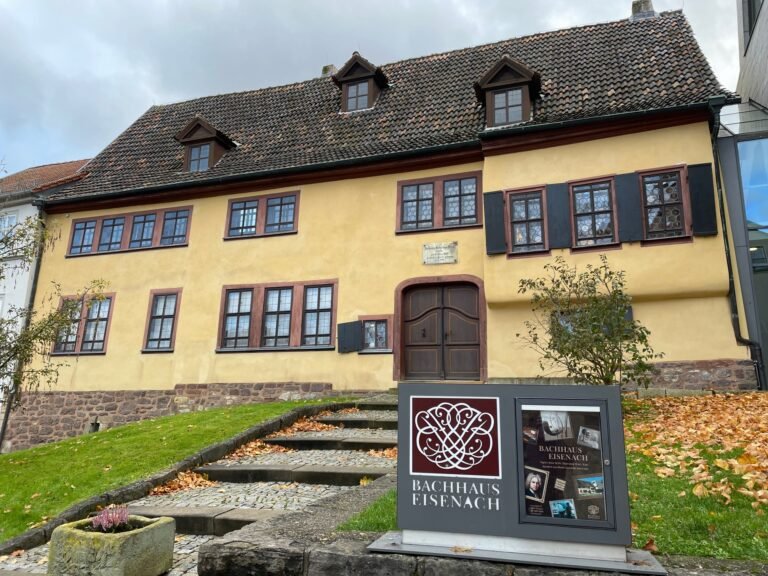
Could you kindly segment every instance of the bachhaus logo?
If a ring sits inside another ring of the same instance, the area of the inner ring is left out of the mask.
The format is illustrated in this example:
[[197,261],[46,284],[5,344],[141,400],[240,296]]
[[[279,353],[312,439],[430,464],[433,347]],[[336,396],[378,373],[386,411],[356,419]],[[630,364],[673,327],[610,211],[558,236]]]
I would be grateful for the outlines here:
[[498,398],[473,398],[411,397],[411,473],[418,475],[457,476],[492,478],[500,478]]

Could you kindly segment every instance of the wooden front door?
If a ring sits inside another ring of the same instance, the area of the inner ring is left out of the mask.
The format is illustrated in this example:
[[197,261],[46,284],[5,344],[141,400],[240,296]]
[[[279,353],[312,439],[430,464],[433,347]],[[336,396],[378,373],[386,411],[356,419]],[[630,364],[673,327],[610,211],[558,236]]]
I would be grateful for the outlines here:
[[415,380],[480,380],[480,325],[478,288],[474,285],[466,283],[455,284],[418,286],[404,292],[402,320],[403,372],[405,378]]

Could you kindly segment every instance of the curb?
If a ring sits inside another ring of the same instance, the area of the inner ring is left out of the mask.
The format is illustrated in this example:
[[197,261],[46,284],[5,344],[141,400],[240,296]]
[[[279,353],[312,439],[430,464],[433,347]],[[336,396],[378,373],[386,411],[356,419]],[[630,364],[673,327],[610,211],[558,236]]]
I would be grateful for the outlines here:
[[340,403],[327,403],[298,407],[286,413],[256,425],[230,438],[204,448],[191,456],[152,476],[89,498],[73,505],[45,524],[0,543],[0,555],[5,555],[19,549],[28,549],[43,545],[49,540],[54,529],[60,525],[87,517],[91,513],[110,504],[123,504],[146,496],[155,487],[163,484],[176,477],[179,472],[191,470],[208,463],[217,461],[243,444],[272,433],[292,424],[302,417],[313,416],[332,407],[338,409],[356,407],[358,400]]

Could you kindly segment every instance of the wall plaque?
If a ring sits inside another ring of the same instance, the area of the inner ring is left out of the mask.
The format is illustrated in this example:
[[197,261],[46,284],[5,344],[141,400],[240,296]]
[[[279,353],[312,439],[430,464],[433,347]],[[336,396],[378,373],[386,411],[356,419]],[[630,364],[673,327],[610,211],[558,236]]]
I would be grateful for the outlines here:
[[626,549],[631,539],[625,454],[619,389],[614,387],[414,384],[399,384],[398,478],[397,511],[399,532],[389,532],[368,547],[376,551],[438,555],[644,574],[667,574],[661,565],[647,552]]
[[427,265],[450,264],[458,263],[458,242],[453,242],[431,243],[427,243],[423,245],[423,264]]

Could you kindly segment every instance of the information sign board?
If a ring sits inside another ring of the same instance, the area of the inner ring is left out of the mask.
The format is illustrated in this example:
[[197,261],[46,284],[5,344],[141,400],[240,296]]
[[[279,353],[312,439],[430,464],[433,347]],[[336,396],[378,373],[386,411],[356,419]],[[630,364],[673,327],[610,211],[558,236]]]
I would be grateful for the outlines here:
[[631,537],[620,392],[617,387],[526,385],[399,384],[398,481],[397,506],[399,533],[390,533],[369,547],[374,550],[455,555],[457,550],[471,551],[468,557],[665,575],[665,570],[647,553],[642,561],[626,556]]

